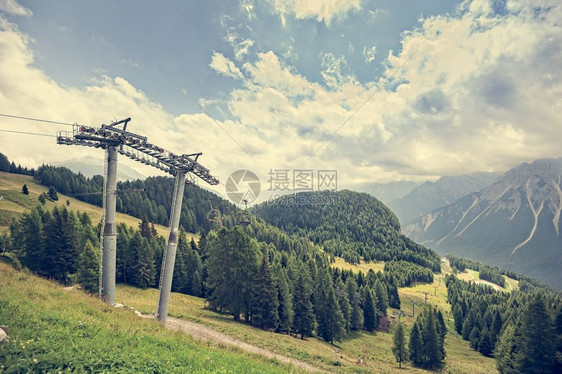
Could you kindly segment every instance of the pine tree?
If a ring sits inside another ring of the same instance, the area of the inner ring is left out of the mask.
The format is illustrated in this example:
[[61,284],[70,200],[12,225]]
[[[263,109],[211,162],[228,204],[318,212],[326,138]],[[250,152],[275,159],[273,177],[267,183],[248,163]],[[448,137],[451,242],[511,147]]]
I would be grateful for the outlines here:
[[556,316],[555,323],[555,332],[556,350],[554,367],[553,372],[558,373],[562,373],[562,308],[560,308]]
[[267,256],[266,256],[265,252],[262,256],[262,260],[254,280],[252,299],[252,323],[259,326],[264,329],[272,328],[276,328],[279,320],[278,311],[279,306],[277,292]]
[[236,226],[231,230],[222,227],[216,234],[212,232],[208,235],[205,254],[207,258],[205,264],[207,270],[206,291],[206,297],[211,307],[229,311],[233,316],[235,320],[239,320],[241,312],[245,314],[246,320],[250,318],[251,309],[250,307],[253,278],[257,270],[259,258],[259,251],[257,242],[249,237],[240,227]]
[[470,309],[469,313],[468,314],[464,320],[462,327],[462,336],[464,340],[469,340],[470,335],[474,326],[475,326],[475,309]]
[[445,323],[443,314],[442,314],[441,310],[434,309],[434,311],[436,319],[436,326],[438,334],[439,339],[439,343],[441,355],[441,360],[445,359],[445,354],[444,343],[447,331],[447,328]]
[[50,186],[48,192],[48,198],[52,201],[58,201],[58,195],[56,190],[54,186]]
[[21,237],[18,241],[21,246],[22,253],[18,255],[23,265],[27,267],[31,270],[40,274],[44,274],[45,268],[45,255],[46,257],[43,234],[44,235],[42,222],[38,207],[23,215],[20,220],[21,224]]
[[374,332],[378,325],[378,317],[376,308],[372,293],[370,289],[366,286],[364,288],[362,300],[363,305],[362,306],[364,317],[364,329],[370,332]]
[[130,284],[140,288],[145,289],[152,285],[155,280],[155,268],[154,259],[151,253],[147,240],[141,236],[139,231],[136,231],[129,243],[130,261]]
[[192,248],[191,247],[186,249],[187,255],[184,262],[185,264],[186,277],[187,277],[184,290],[182,292],[199,297],[202,296],[202,281],[201,279],[203,271],[203,264],[201,259],[197,250]]
[[140,231],[141,236],[143,237],[149,241],[153,237],[153,233],[151,229],[147,214],[143,214],[141,221],[138,226]]
[[430,310],[425,310],[422,327],[422,334],[424,358],[424,364],[428,367],[432,367],[436,364],[441,362],[443,358],[436,326],[437,322],[435,318],[435,314]]
[[11,171],[10,170],[10,164],[9,160],[4,154],[0,153],[0,171],[7,172]]
[[302,263],[294,285],[293,302],[294,313],[293,322],[293,329],[297,334],[301,334],[301,340],[306,336],[311,336],[315,328],[315,319],[313,307],[311,300],[311,296],[312,292],[310,284],[311,284],[310,276],[307,267]]
[[493,351],[496,345],[496,343],[499,337],[503,325],[500,312],[496,311],[494,315],[494,317],[490,330],[490,339],[492,346],[492,351]]
[[475,325],[472,329],[470,335],[469,333],[469,338],[470,346],[475,350],[479,350],[480,340],[480,332],[479,327]]
[[278,274],[276,279],[276,283],[278,298],[279,305],[278,310],[279,321],[278,328],[278,332],[290,333],[293,322],[293,311],[292,296],[290,292],[288,277],[285,269],[281,269]]
[[364,318],[363,311],[361,308],[361,302],[360,295],[357,289],[357,286],[355,281],[352,277],[348,277],[346,281],[346,290],[349,301],[350,307],[350,328],[353,330],[360,330],[363,328]]
[[496,363],[498,370],[501,374],[517,374],[522,372],[519,369],[519,364],[516,358],[519,356],[519,348],[517,342],[519,339],[519,335],[516,331],[516,325],[508,325],[498,341],[497,346],[495,351]]
[[26,184],[23,184],[22,188],[22,192],[24,195],[28,195],[29,193],[29,192],[28,188]]
[[459,303],[455,303],[457,304],[454,304],[453,313],[455,329],[460,335],[462,332],[463,321],[463,317],[462,310]]
[[192,275],[190,279],[191,279],[191,283],[192,293],[195,296],[201,297],[203,295],[202,284],[202,280],[201,271],[199,270],[195,270]]
[[519,368],[523,373],[549,373],[553,369],[555,350],[553,328],[551,318],[546,308],[544,300],[540,294],[536,294],[531,300],[521,316],[521,329],[519,347],[519,353],[517,357]]
[[421,366],[423,363],[423,343],[421,333],[417,322],[415,322],[410,333],[409,348],[409,357],[411,362],[416,366]]
[[129,230],[127,225],[122,223],[117,226],[117,242],[116,265],[117,270],[116,275],[116,282],[130,283],[131,268],[130,270],[131,259],[130,244],[130,236]]
[[322,303],[322,310],[320,314],[321,316],[318,321],[318,331],[320,335],[324,340],[333,344],[335,340],[341,340],[345,332],[345,321],[336,297],[330,280],[328,283],[325,302]]
[[343,316],[336,299],[332,282],[328,267],[319,267],[316,279],[316,289],[314,305],[317,323],[317,333],[325,340],[333,343],[334,338],[339,338],[341,335],[340,328],[340,324],[343,324]]
[[38,200],[43,206],[46,202],[45,194],[43,193],[39,195]]
[[345,322],[345,332],[349,332],[351,328],[351,308],[344,284],[341,278],[338,276],[336,281],[335,288],[336,297]]
[[99,286],[99,255],[90,241],[87,241],[83,248],[78,260],[78,269],[76,277],[77,282],[89,293],[97,293]]
[[408,357],[408,352],[406,347],[406,343],[404,327],[402,323],[399,323],[395,330],[393,340],[393,345],[392,350],[398,363],[400,368],[402,363],[406,361]]
[[386,287],[384,287],[379,279],[378,278],[375,282],[374,286],[374,290],[376,297],[376,307],[377,311],[379,311],[382,316],[386,315],[389,304],[387,291]]
[[52,212],[52,218],[50,218],[45,226],[44,234],[45,254],[44,273],[60,282],[65,283],[69,280],[68,275],[76,272],[79,253],[77,249],[76,224],[76,220],[74,214],[70,214],[65,207],[60,209],[55,207]]
[[490,337],[491,333],[485,326],[481,333],[480,342],[478,347],[478,351],[485,356],[490,356],[493,350],[492,342]]
[[401,307],[401,303],[398,291],[398,288],[396,284],[395,280],[393,276],[389,276],[387,285],[388,297],[389,306],[396,309],[400,309]]
[[186,268],[186,258],[188,255],[188,245],[185,232],[182,227],[180,230],[178,240],[178,244],[176,254],[172,284],[172,292],[183,292],[191,294],[191,287],[189,287],[189,292],[186,292],[186,288],[188,280],[188,274]]

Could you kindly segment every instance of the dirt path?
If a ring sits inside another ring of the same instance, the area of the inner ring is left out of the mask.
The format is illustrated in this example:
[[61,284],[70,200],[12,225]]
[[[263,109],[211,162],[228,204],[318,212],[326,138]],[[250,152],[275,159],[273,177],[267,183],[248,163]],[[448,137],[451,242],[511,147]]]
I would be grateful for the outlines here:
[[[274,359],[284,363],[291,364],[301,369],[311,372],[324,372],[324,371],[305,362],[282,355],[270,351],[244,342],[205,326],[184,320],[172,317],[167,317],[166,327],[171,330],[178,331],[193,336],[194,338],[211,341],[236,347],[246,352],[260,355],[270,359]],[[136,314],[144,318],[154,318],[154,315],[143,315],[136,311]]]

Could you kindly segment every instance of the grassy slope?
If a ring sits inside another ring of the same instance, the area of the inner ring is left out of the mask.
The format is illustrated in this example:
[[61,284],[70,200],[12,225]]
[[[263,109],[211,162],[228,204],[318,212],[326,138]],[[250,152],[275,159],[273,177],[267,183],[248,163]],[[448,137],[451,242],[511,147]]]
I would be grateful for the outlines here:
[[359,264],[352,264],[347,262],[341,258],[335,258],[335,262],[330,265],[334,268],[338,268],[344,270],[351,270],[354,272],[363,271],[366,275],[370,269],[373,269],[375,273],[379,271],[384,272],[384,268],[385,262],[371,262],[367,263],[362,259]]
[[185,373],[212,372],[279,373],[298,370],[292,367],[258,356],[246,354],[234,348],[227,348],[196,341],[185,334],[169,331],[153,320],[139,318],[131,311],[109,307],[100,301],[77,290],[67,291],[60,285],[22,272],[18,272],[0,262],[0,324],[9,324],[10,342],[0,344],[0,372],[78,372],[106,371],[127,373],[132,372],[172,372]]
[[497,290],[510,292],[510,291],[518,289],[518,281],[508,277],[504,275],[506,282],[506,287],[504,288],[494,283],[484,280],[480,279],[479,275],[479,271],[476,271],[471,269],[467,269],[463,272],[456,275],[461,280],[467,281],[471,281],[475,282],[479,284],[485,284],[490,286]]
[[[206,309],[204,299],[173,293],[170,306],[170,315],[207,326],[238,339],[274,352],[301,360],[330,371],[343,372],[387,373],[392,372],[420,372],[424,371],[407,365],[405,369],[399,370],[391,352],[392,334],[380,332],[373,334],[364,332],[354,333],[348,338],[334,346],[317,339],[310,339],[305,341],[284,335],[270,333],[242,323],[234,322],[231,316],[219,314]],[[444,282],[444,275],[437,275],[434,284],[423,284],[399,290],[402,303],[402,310],[409,315],[401,318],[406,324],[408,332],[415,318],[411,318],[412,300],[415,304],[415,316],[421,311],[424,303],[424,291],[428,292],[428,303],[437,306],[443,311],[449,330],[446,340],[446,350],[447,354],[445,372],[449,370],[453,373],[496,373],[495,360],[483,356],[469,348],[468,342],[464,341],[455,333],[450,308],[446,301],[446,288]],[[117,289],[117,301],[131,306],[144,313],[154,313],[158,297],[157,290],[151,289],[145,291],[127,286],[119,285]],[[356,363],[360,357],[365,361],[360,364]],[[392,315],[394,310],[390,309],[388,314]],[[433,286],[437,286],[437,296],[435,290]],[[451,271],[444,266],[444,271]],[[335,348],[341,350],[336,353]]]
[[[49,191],[47,187],[41,185],[34,181],[32,177],[28,176],[0,172],[0,196],[4,197],[0,202],[0,232],[7,229],[12,217],[16,217],[38,204],[38,198],[41,193]],[[94,223],[100,221],[103,213],[101,208],[58,193],[60,199],[56,202],[47,202],[45,206],[49,209],[56,205],[61,206],[66,205],[66,200],[70,201],[70,205],[67,209],[84,212],[87,212]],[[133,227],[138,227],[140,219],[121,213],[117,213],[116,216],[117,223],[124,223]],[[154,225],[160,235],[167,237],[168,233],[168,228],[161,225]],[[29,195],[22,195],[21,190],[23,184],[27,184],[29,191]],[[188,234],[189,237],[194,237],[198,241],[198,234]]]

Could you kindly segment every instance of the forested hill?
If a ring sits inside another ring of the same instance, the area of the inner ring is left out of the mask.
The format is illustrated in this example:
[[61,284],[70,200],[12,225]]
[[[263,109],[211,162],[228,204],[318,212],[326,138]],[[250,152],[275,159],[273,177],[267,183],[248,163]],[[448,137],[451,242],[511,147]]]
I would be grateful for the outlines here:
[[[150,177],[144,180],[118,182],[117,190],[145,189],[145,192],[137,192],[119,193],[117,197],[117,211],[139,218],[146,215],[150,222],[167,225],[171,206],[174,184],[173,177]],[[98,206],[102,206],[103,177],[98,175],[88,179],[80,173],[76,174],[64,167],[55,167],[43,164],[35,173],[34,178],[40,183],[46,186],[54,186],[58,192]],[[207,219],[207,214],[211,207],[211,200],[214,200],[213,207],[219,209],[222,214],[234,216],[237,209],[233,204],[202,188],[195,185],[190,185],[185,188],[180,225],[190,232],[209,231],[210,223]]]
[[[150,177],[144,180],[118,182],[117,190],[145,189],[145,192],[137,192],[119,193],[117,197],[117,211],[139,218],[147,217],[150,222],[167,225],[170,209],[174,184],[173,178],[167,177]],[[214,208],[220,211],[222,224],[226,227],[231,228],[238,222],[241,210],[226,200],[209,191],[194,185],[186,186],[184,194],[180,224],[187,232],[209,232],[211,228],[217,228],[216,224],[208,221],[207,215],[211,208],[211,199]],[[86,178],[81,173],[76,174],[66,168],[43,165],[36,172],[34,177],[37,181],[46,186],[54,186],[58,192],[71,196],[83,201],[100,206],[102,202],[103,177],[97,176]],[[295,235],[290,235],[260,219],[253,219],[251,225],[244,229],[248,234],[259,241],[274,245],[276,249],[301,255],[305,253],[313,254],[313,244],[305,238],[300,238]]]
[[[272,243],[279,249],[298,252],[309,245],[308,240],[324,247],[327,253],[342,257],[351,262],[359,262],[360,258],[370,261],[406,260],[437,271],[441,268],[439,257],[435,252],[420,245],[400,234],[400,226],[397,217],[382,203],[370,195],[346,190],[334,193],[322,192],[296,194],[306,203],[291,201],[289,196],[282,197],[274,202],[257,206],[253,211],[266,222],[255,220],[249,229],[252,236],[268,243]],[[144,192],[119,193],[117,197],[117,211],[141,218],[146,215],[151,222],[167,225],[172,197],[174,181],[169,177],[150,177],[144,180],[118,182],[117,190],[145,189]],[[240,210],[229,202],[198,186],[188,186],[185,191],[180,223],[188,232],[210,231],[211,223],[206,219],[213,199],[213,207],[220,210],[223,224],[228,228],[235,224]],[[102,200],[103,179],[100,175],[88,178],[62,167],[43,165],[35,173],[34,178],[45,186],[54,186],[58,192],[101,206]],[[275,226],[286,232],[279,231],[268,225]]]
[[440,270],[440,259],[437,253],[412,241],[400,233],[400,224],[394,213],[377,199],[365,193],[359,193],[347,190],[335,192],[306,192],[281,197],[272,202],[263,203],[253,208],[252,212],[263,219],[268,223],[278,227],[289,233],[309,238],[313,242],[323,246],[327,253],[342,257],[349,262],[356,263],[362,258],[368,261],[379,261],[402,260],[413,262],[436,271]]

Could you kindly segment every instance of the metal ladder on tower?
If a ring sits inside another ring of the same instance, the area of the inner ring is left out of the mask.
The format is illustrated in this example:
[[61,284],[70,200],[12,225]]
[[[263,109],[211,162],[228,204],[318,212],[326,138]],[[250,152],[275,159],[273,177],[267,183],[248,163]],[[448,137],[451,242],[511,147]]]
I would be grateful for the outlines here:
[[[100,234],[100,240],[99,263],[99,275],[98,279],[99,297],[102,298],[102,292],[103,262],[103,235],[105,224],[105,218],[106,196],[106,190],[107,174],[108,172],[107,167],[108,163],[104,161],[103,186],[102,210],[102,214]],[[106,151],[106,157],[108,157],[107,150]]]
[[[162,290],[163,280],[165,269],[167,251],[165,250],[164,250],[162,259],[160,276],[159,283],[159,292]],[[172,222],[172,218],[174,214],[177,196],[174,192],[173,196],[172,203],[170,211],[170,218],[168,224],[168,228],[171,228]],[[174,187],[174,191],[177,191],[179,181],[178,178],[174,178],[175,180]]]

